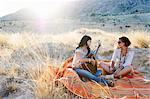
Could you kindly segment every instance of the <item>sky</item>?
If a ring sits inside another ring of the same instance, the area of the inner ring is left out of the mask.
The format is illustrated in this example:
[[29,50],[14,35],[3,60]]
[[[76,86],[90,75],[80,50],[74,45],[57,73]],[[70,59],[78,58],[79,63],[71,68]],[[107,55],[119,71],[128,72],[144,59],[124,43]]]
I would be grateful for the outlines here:
[[38,9],[39,8],[37,7],[42,5],[42,7],[46,7],[44,6],[48,7],[48,4],[56,4],[61,5],[61,4],[73,1],[78,1],[76,0],[0,0],[0,17],[1,17],[8,14],[13,13],[19,10],[19,9],[26,8],[30,7]]

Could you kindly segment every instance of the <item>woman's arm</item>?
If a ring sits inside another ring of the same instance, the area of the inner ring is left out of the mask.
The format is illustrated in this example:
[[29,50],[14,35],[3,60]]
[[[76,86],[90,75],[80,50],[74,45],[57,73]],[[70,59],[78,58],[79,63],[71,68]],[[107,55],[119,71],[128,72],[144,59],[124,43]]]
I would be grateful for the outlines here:
[[114,67],[115,63],[114,61],[111,61],[110,66],[113,67]]
[[78,60],[78,62],[94,62],[95,60],[94,59],[86,58],[80,58],[82,57],[80,52],[76,52],[76,57]]
[[114,67],[115,63],[117,57],[118,49],[115,49],[112,56],[111,61],[111,62],[110,66],[113,67]]

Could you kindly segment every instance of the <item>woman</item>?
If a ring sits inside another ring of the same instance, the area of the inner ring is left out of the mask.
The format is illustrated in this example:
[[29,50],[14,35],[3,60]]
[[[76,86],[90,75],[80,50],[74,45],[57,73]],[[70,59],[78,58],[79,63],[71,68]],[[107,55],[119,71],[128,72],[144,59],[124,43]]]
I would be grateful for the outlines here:
[[[116,78],[120,78],[125,75],[129,74],[132,70],[132,62],[134,54],[134,51],[129,48],[127,47],[129,47],[131,43],[129,39],[128,38],[123,36],[124,37],[119,38],[118,44],[118,48],[114,50],[114,52],[110,63],[101,62],[100,64],[103,69],[110,74],[112,74],[111,77],[111,78],[115,77]],[[109,77],[111,76],[106,76],[106,78]]]
[[86,57],[88,56],[90,52],[91,38],[91,37],[86,35],[84,36],[83,36],[78,46],[75,51],[75,54],[74,55],[72,64],[73,68],[77,73],[80,77],[84,77],[88,79],[93,80],[99,83],[108,84],[110,86],[114,86],[111,84],[113,83],[106,80],[103,78],[99,77],[101,74],[101,70],[96,70],[98,71],[94,74],[90,72],[87,70],[82,69],[82,63],[88,62],[92,62],[94,65],[96,61],[94,59],[88,58]]

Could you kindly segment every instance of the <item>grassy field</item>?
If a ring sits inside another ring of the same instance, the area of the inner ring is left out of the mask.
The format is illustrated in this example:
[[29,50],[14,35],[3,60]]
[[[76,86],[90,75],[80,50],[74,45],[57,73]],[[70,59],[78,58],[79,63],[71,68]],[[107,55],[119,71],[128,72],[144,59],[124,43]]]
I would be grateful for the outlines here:
[[[74,31],[63,34],[51,35],[53,34],[36,34],[31,32],[29,33],[21,32],[23,33],[16,33],[12,34],[8,33],[0,33],[0,77],[3,78],[7,78],[6,81],[0,82],[1,83],[5,83],[7,84],[3,85],[5,87],[2,89],[6,91],[2,93],[0,90],[0,96],[3,97],[17,97],[21,96],[23,97],[21,92],[26,90],[26,94],[23,94],[27,97],[31,98],[48,99],[46,98],[56,99],[63,99],[81,98],[77,96],[76,96],[68,91],[62,84],[55,84],[55,79],[51,80],[50,79],[49,66],[52,66],[57,67],[55,66],[61,67],[64,60],[72,55],[74,50],[77,46],[82,36],[86,34],[86,35],[90,35],[92,38],[92,44],[91,49],[95,49],[97,45],[97,41],[100,40],[102,41],[102,45],[100,49],[99,54],[107,58],[107,56],[111,56],[114,48],[116,47],[116,43],[119,37],[122,36],[128,36],[132,43],[131,47],[134,48],[140,48],[138,49],[145,48],[150,48],[150,35],[148,32],[142,31],[129,31],[131,32],[126,34],[116,33],[114,34],[102,31],[103,30],[96,29],[92,29],[82,28]],[[22,83],[14,82],[16,81],[22,81]],[[10,80],[8,83],[8,79]],[[0,89],[1,91],[1,86]]]

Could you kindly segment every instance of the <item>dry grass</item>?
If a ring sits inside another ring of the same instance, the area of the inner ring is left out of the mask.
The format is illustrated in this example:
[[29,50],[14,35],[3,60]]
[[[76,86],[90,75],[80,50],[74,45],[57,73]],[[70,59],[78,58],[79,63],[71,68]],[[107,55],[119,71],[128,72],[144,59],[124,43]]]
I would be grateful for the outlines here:
[[5,46],[9,46],[8,41],[8,35],[6,34],[0,34],[0,46],[3,46],[1,47]]
[[[29,79],[34,82],[34,84],[29,86],[35,91],[33,92],[37,98],[42,99],[46,99],[50,98],[57,99],[62,99],[81,98],[77,96],[76,96],[68,91],[64,86],[60,84],[56,84],[55,79],[50,79],[49,66],[49,65],[56,66],[61,66],[62,61],[71,54],[67,54],[70,53],[68,52],[74,49],[77,45],[82,36],[86,34],[91,36],[93,40],[92,44],[92,48],[95,48],[97,44],[97,40],[101,39],[102,43],[101,51],[103,54],[107,54],[112,53],[112,50],[116,44],[116,42],[120,36],[125,36],[122,34],[118,33],[114,34],[106,33],[103,31],[96,29],[80,29],[67,34],[54,35],[46,34],[39,35],[32,33],[26,33],[18,34],[20,33],[12,34],[0,34],[0,43],[1,53],[4,52],[3,49],[9,49],[10,53],[7,53],[10,55],[6,55],[0,54],[0,75],[5,75],[24,78],[25,79]],[[132,43],[132,47],[145,48],[149,48],[150,46],[150,36],[148,33],[144,32],[132,32],[128,34],[124,35],[129,37]],[[12,90],[14,90],[17,88],[14,83],[14,85],[9,85],[8,88]],[[53,44],[49,47],[55,47],[53,48],[49,48],[48,44],[46,43]],[[68,46],[70,47],[65,47]]]
[[0,66],[0,75],[2,75],[6,73],[5,68],[4,66]]
[[131,32],[131,34],[129,36],[131,40],[131,41],[133,44],[131,45],[137,48],[150,48],[150,34],[146,32]]
[[[6,83],[6,92],[7,90],[6,94],[8,94],[15,92],[18,90],[18,85],[17,87],[16,83],[12,82],[14,83]],[[7,96],[8,95],[6,95],[6,96]]]

